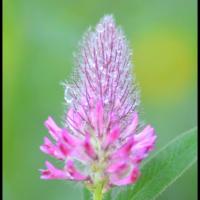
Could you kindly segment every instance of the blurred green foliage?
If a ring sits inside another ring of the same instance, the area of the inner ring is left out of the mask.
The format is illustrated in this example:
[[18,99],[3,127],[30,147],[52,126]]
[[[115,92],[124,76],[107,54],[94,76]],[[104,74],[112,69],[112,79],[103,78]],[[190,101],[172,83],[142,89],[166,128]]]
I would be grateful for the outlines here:
[[[38,150],[47,132],[43,125],[44,120],[50,115],[54,116],[59,125],[64,112],[63,88],[59,83],[69,78],[73,68],[73,54],[82,35],[89,25],[95,25],[104,14],[111,13],[115,16],[117,23],[123,27],[134,53],[133,61],[135,68],[136,77],[141,89],[141,118],[155,127],[158,135],[157,150],[178,134],[196,125],[197,95],[196,88],[197,74],[197,51],[196,0],[104,0],[100,1],[90,0],[56,0],[4,0],[3,5],[3,97],[3,164],[4,200],[25,200],[46,199],[50,200],[81,199],[81,186],[76,184],[62,181],[44,181],[39,179],[38,169],[43,168],[45,159],[50,159]],[[186,200],[191,199],[197,199],[196,194],[196,166],[194,166],[157,199],[159,200],[176,199]]]

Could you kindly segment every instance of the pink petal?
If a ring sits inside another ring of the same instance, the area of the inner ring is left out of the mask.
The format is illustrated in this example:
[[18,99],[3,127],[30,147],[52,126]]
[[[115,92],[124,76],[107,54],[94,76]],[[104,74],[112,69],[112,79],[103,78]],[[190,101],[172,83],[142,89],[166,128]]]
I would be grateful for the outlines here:
[[155,142],[156,138],[156,136],[154,132],[154,129],[149,125],[145,127],[141,133],[137,134],[134,136],[135,140],[135,144],[132,149],[132,159],[133,161],[138,163],[142,161],[148,154],[148,152],[152,150],[154,147]]
[[97,104],[96,109],[97,123],[99,134],[100,135],[102,135],[103,127],[103,112],[104,112],[102,103],[100,100]]
[[128,167],[128,163],[123,161],[120,161],[116,163],[111,163],[113,164],[109,165],[106,171],[109,173],[119,173],[124,170]]
[[137,181],[138,178],[140,174],[139,169],[136,167],[134,167],[131,172],[127,177],[121,179],[121,178],[116,177],[112,177],[110,181],[110,183],[114,185],[121,186],[125,185],[132,184]]
[[153,128],[149,125],[145,127],[141,133],[135,135],[134,137],[136,144],[136,146],[140,146],[140,147],[142,146],[148,149],[146,150],[149,151],[153,149],[157,136],[156,137],[155,132]]
[[132,123],[125,129],[124,133],[124,137],[126,137],[134,134],[138,125],[138,114],[135,112],[133,115]]
[[68,160],[66,164],[65,168],[71,176],[73,179],[78,180],[84,180],[88,177],[84,175],[79,172],[75,167],[72,161],[70,160]]
[[59,143],[58,148],[59,146],[60,151],[63,155],[65,158],[70,155],[71,151],[71,149],[64,144],[63,143]]
[[96,156],[95,152],[90,142],[90,137],[89,133],[86,133],[84,144],[83,144],[85,151],[87,154],[88,155],[92,158],[95,158]]
[[47,169],[43,170],[39,170],[41,171],[41,179],[68,179],[70,178],[68,174],[62,170],[55,168],[50,162],[46,161],[46,164],[45,162]]
[[148,125],[141,131],[143,132],[139,132],[141,133],[135,135],[134,137],[136,142],[146,141],[150,141],[148,140],[151,139],[154,135],[155,137],[155,132],[153,128],[149,125]]
[[80,141],[78,138],[68,133],[66,129],[63,129],[62,132],[62,137],[65,142],[70,146],[73,147],[77,147],[75,146],[80,145],[81,142]]
[[123,146],[111,155],[111,159],[127,159],[125,158],[129,157],[131,150],[134,144],[134,139],[132,138],[130,138]]
[[147,157],[148,153],[147,155],[147,151],[146,148],[143,147],[143,148],[134,147],[132,151],[132,153],[130,159],[132,163],[137,164],[135,163],[139,164],[143,159]]
[[74,109],[70,108],[67,114],[67,118],[70,122],[69,126],[70,126],[73,130],[75,126],[77,129],[82,129],[82,125],[83,121],[79,115],[79,114],[74,111]]
[[92,125],[95,129],[95,131],[99,137],[100,136],[102,135],[103,127],[103,106],[101,101],[98,101],[96,105],[95,109],[92,110],[90,116]]
[[40,146],[40,150],[45,153],[50,155],[58,159],[59,159],[63,160],[64,158],[58,147],[51,142],[48,138],[49,137],[45,137],[44,140],[44,144]]
[[117,118],[117,116],[114,112],[110,112],[108,115],[109,119],[108,120],[110,124],[111,122],[111,124],[115,122],[116,122]]
[[106,136],[105,143],[103,145],[104,149],[105,148],[116,141],[119,137],[120,131],[119,127],[117,126],[113,128]]
[[49,118],[45,121],[45,125],[49,131],[49,132],[53,138],[57,141],[60,136],[61,131],[62,129],[58,127],[52,118],[53,117],[47,117]]

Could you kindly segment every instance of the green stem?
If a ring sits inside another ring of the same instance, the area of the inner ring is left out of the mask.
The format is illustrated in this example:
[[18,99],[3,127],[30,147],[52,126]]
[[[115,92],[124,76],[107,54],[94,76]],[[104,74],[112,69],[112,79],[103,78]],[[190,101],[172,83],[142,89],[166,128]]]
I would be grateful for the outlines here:
[[98,183],[100,184],[96,184],[98,185],[96,186],[94,191],[93,194],[93,200],[103,200],[103,190],[102,192],[103,188],[103,184],[102,183]]

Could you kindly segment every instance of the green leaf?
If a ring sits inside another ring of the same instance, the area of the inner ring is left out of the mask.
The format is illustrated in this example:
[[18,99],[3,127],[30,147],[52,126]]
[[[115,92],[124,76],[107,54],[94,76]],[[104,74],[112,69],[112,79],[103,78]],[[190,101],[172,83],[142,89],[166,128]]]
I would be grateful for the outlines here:
[[144,164],[141,170],[141,177],[135,185],[127,187],[119,193],[115,199],[118,200],[125,200],[123,199],[132,200],[151,200],[155,199],[160,194],[179,177],[196,161],[197,157],[197,128],[193,128],[193,129],[186,132],[177,137],[169,143],[164,147]]

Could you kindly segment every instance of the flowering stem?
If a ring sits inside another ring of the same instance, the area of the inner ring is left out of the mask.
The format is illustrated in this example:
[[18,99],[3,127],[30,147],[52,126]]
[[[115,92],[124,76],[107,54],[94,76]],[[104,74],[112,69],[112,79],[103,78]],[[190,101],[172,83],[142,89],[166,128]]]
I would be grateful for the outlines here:
[[102,182],[101,182],[97,184],[93,192],[93,200],[102,200],[103,198],[103,193],[102,189],[103,191],[103,186]]

